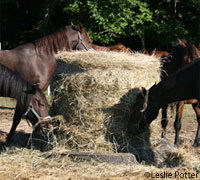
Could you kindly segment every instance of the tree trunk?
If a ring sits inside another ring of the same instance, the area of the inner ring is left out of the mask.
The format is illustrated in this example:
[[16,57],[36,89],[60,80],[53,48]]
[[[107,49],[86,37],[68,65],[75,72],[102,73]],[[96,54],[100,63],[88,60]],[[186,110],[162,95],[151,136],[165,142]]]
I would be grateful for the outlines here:
[[145,35],[144,34],[140,34],[139,37],[141,41],[141,45],[142,47],[141,48],[143,52],[145,49]]

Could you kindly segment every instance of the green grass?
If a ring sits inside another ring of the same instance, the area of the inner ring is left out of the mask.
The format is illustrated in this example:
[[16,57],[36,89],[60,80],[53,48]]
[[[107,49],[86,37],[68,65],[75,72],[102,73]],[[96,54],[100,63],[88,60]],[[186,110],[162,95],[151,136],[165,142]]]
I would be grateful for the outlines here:
[[184,106],[183,115],[183,120],[188,122],[195,121],[196,121],[196,115],[194,110],[193,109],[191,104],[188,104]]

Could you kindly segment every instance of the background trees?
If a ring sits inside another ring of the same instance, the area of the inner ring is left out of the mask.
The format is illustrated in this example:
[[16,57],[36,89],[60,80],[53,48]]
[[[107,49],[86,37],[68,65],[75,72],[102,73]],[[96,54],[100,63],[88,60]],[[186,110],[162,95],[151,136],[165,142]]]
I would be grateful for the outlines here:
[[191,40],[193,43],[198,44],[200,39],[200,0],[194,0],[139,0],[33,0],[1,0],[1,35],[2,47],[3,49],[12,48],[20,44],[28,42],[41,37],[58,30],[62,27],[71,23],[71,21],[75,24],[81,22],[89,33],[95,44],[104,45],[113,44],[119,41],[134,50],[142,50],[144,49],[151,50],[155,48],[165,50],[169,50],[172,44],[177,41],[177,38],[183,38]]

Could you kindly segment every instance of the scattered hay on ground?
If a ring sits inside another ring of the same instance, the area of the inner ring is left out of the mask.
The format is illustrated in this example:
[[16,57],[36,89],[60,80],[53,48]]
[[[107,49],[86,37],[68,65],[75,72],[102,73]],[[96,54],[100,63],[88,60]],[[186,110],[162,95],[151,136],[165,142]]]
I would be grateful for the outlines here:
[[[177,159],[183,156],[188,164],[186,165],[181,164],[177,166],[171,167],[164,166],[163,168],[153,166],[153,165],[148,166],[142,163],[135,163],[127,165],[123,164],[117,164],[101,163],[93,161],[78,161],[80,160],[73,161],[67,156],[60,156],[64,150],[59,147],[49,152],[43,153],[39,151],[35,150],[31,150],[19,148],[11,149],[6,151],[1,154],[0,163],[0,179],[5,180],[15,179],[18,180],[22,179],[53,180],[64,180],[68,179],[75,180],[86,180],[90,179],[99,180],[139,180],[146,179],[146,176],[150,175],[149,179],[155,179],[155,176],[159,174],[159,179],[163,179],[161,175],[172,173],[172,178],[163,178],[165,179],[180,179],[184,180],[188,179],[188,173],[193,174],[198,176],[192,179],[200,178],[198,171],[200,168],[199,161],[200,155],[195,157],[191,157],[191,153],[195,153],[190,150],[187,154],[183,153],[182,149],[177,149],[169,155],[169,159]],[[49,157],[49,155],[54,154],[54,153],[59,155]],[[175,174],[179,173],[179,175],[175,178]],[[187,175],[184,176],[185,172]]]

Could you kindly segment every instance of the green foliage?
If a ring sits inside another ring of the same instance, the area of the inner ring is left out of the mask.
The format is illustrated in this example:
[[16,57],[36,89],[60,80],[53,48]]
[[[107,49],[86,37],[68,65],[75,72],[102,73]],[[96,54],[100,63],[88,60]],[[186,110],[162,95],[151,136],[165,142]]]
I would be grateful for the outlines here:
[[148,8],[148,4],[139,0],[100,0],[94,0],[82,1],[76,0],[70,2],[66,0],[66,7],[64,8],[64,12],[69,14],[70,13],[75,14],[73,15],[79,14],[86,19],[80,18],[83,22],[87,21],[91,22],[89,27],[87,28],[91,36],[94,41],[99,41],[103,43],[108,43],[115,40],[116,38],[120,38],[120,36],[127,36],[127,34],[135,36],[144,32],[140,28],[147,22],[152,22],[152,13]]
[[90,35],[93,41],[104,45],[120,41],[127,45],[133,49],[145,49],[164,48],[166,49],[179,38],[189,39],[198,44],[200,37],[200,0],[183,0],[179,1],[171,0],[153,0],[155,1],[147,0],[64,0],[25,0],[19,0],[13,1],[6,0],[1,2],[2,15],[1,16],[1,30],[3,47],[10,48],[18,45],[38,38],[55,31],[64,26],[70,24],[71,20],[75,24],[81,22]]

